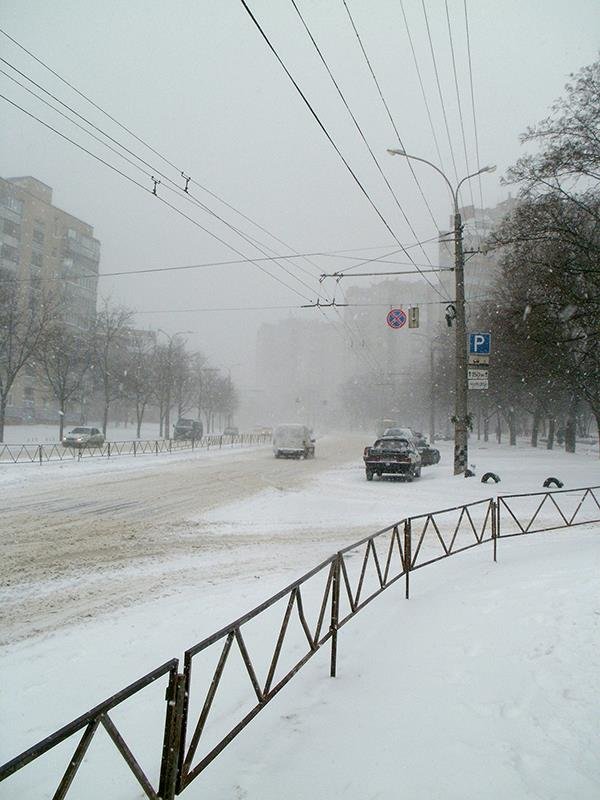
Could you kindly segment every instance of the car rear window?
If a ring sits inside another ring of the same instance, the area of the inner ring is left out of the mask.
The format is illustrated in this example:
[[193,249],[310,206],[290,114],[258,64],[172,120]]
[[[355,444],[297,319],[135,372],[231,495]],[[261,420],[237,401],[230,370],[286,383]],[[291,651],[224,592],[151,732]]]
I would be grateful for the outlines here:
[[382,440],[377,440],[374,445],[374,449],[389,450],[403,450],[408,449],[409,445],[408,441],[405,439],[386,439]]

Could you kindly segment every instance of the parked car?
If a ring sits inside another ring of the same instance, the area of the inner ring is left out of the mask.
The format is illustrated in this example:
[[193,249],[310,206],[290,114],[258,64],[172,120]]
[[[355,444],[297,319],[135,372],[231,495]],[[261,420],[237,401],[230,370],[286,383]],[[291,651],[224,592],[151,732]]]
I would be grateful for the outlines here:
[[180,418],[174,426],[173,437],[176,440],[196,440],[201,438],[203,434],[203,426],[201,421],[184,418]]
[[286,457],[287,458],[312,458],[315,454],[315,440],[311,431],[307,426],[300,424],[282,424],[275,428],[273,434],[273,451],[276,458]]
[[390,436],[405,438],[410,440],[415,441],[416,435],[411,428],[407,427],[390,427],[385,429],[382,435],[383,437]]
[[385,436],[377,439],[371,447],[365,447],[363,456],[367,480],[371,481],[376,473],[380,478],[386,474],[403,476],[408,482],[421,476],[422,459],[414,443],[410,438],[395,436]]
[[425,466],[436,464],[440,462],[440,453],[438,449],[431,447],[426,437],[421,432],[415,432],[415,443],[422,459],[422,465]]
[[62,443],[64,447],[73,447],[77,448],[92,447],[100,447],[104,444],[105,438],[103,434],[98,428],[92,427],[76,427],[63,436]]
[[239,435],[239,431],[238,427],[234,426],[229,426],[224,429],[223,434],[223,435],[230,436],[235,436]]

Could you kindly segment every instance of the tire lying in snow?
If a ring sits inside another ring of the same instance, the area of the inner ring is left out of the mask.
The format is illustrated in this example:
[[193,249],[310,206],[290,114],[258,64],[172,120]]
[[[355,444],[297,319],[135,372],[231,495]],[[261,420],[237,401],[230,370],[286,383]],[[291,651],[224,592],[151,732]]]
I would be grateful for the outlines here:
[[558,488],[563,488],[564,483],[557,478],[550,476],[544,481],[543,486],[547,488],[552,486],[556,486]]
[[494,481],[496,483],[500,482],[500,477],[496,474],[492,472],[487,472],[482,476],[481,481],[483,483],[487,483],[490,479]]

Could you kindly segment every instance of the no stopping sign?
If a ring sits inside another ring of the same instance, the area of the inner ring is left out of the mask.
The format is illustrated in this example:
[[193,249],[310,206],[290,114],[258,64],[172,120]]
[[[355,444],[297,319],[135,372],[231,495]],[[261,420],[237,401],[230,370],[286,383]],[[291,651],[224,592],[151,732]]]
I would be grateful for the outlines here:
[[386,321],[387,325],[393,329],[399,329],[403,327],[406,323],[407,319],[407,315],[402,309],[398,308],[394,308],[389,311],[386,317]]

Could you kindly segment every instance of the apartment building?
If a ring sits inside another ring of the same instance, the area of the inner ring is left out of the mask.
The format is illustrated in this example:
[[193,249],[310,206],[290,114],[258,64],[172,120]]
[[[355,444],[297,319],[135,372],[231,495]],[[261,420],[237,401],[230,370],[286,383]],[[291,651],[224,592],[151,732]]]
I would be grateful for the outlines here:
[[[515,207],[517,202],[510,194],[507,199],[490,208],[478,208],[471,205],[460,208],[463,225],[463,246],[465,253],[465,295],[468,303],[473,304],[488,297],[497,276],[498,257],[496,253],[486,253],[481,250],[488,236]],[[440,231],[439,258],[440,265],[454,266],[453,221],[451,217],[448,231]]]
[[[92,225],[53,205],[53,189],[32,176],[0,179],[0,269],[16,276],[29,293],[28,301],[30,305],[39,302],[44,293],[51,290],[56,297],[60,297],[60,313],[65,323],[78,330],[90,329],[96,314],[97,288],[100,253],[100,242],[95,238]],[[9,397],[8,420],[13,422],[42,421],[56,421],[56,407],[50,392],[36,372],[35,365],[28,365],[16,381]]]

